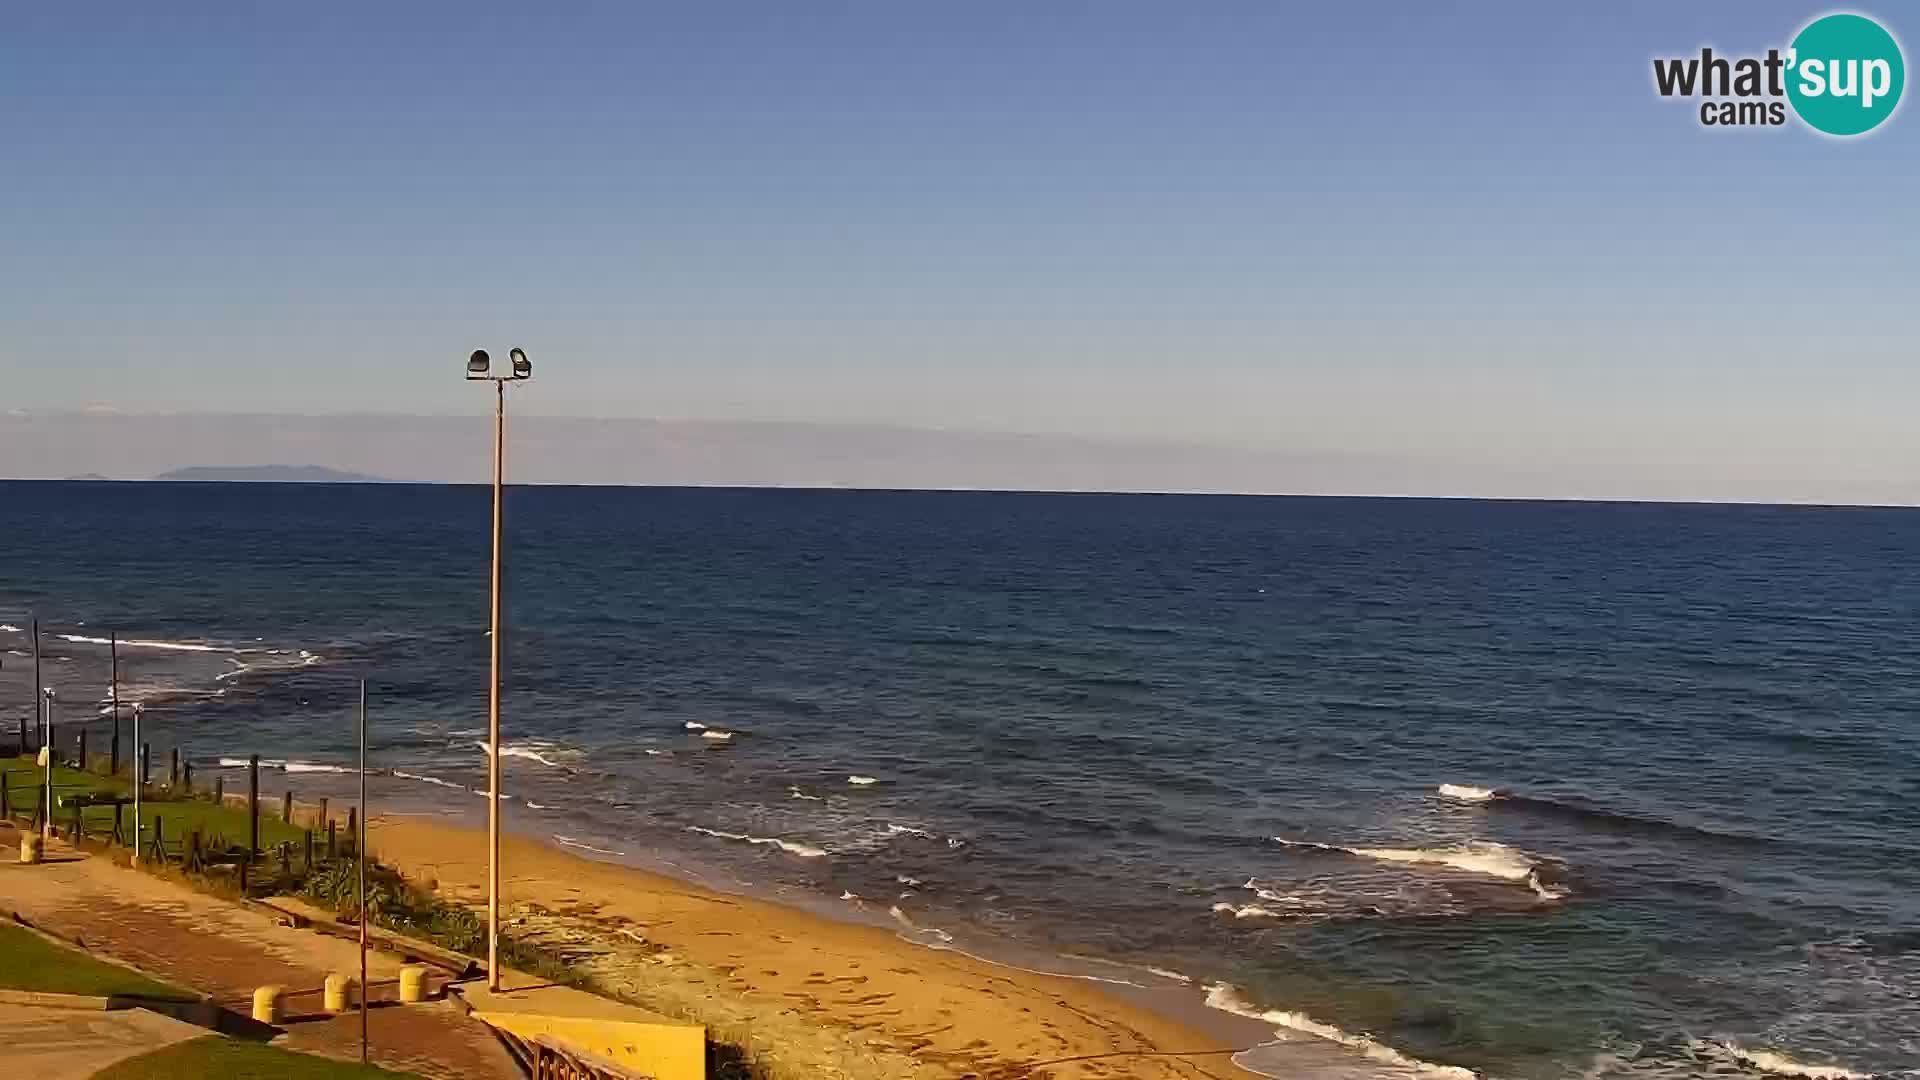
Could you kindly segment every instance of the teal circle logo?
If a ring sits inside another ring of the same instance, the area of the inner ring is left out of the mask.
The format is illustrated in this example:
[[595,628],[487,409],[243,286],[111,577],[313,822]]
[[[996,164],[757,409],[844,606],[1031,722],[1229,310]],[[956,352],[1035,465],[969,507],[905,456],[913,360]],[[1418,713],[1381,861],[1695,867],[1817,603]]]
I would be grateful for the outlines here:
[[1790,44],[1787,95],[1796,113],[1806,124],[1826,134],[1843,137],[1864,134],[1885,121],[1897,108],[1904,86],[1904,60],[1898,44],[1891,34],[1874,20],[1857,14],[1845,13],[1825,15],[1804,27]]

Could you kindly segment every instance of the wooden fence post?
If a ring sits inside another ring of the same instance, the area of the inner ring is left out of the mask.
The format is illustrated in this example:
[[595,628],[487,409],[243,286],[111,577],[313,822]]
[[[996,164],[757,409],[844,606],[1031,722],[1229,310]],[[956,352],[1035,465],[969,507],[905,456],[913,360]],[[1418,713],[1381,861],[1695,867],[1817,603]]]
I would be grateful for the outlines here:
[[336,832],[336,824],[332,819],[328,819],[326,825],[327,832],[326,853],[329,862],[334,861],[338,855]]
[[170,791],[177,790],[179,786],[180,772],[180,760],[179,751],[176,746],[170,752],[170,764],[168,786]]
[[330,820],[328,810],[329,800],[324,797],[319,800],[319,813],[318,818],[319,822],[323,824]]
[[88,756],[88,735],[84,727],[78,732],[78,767],[83,772],[91,771]]
[[143,743],[139,749],[138,782],[144,793],[150,781],[150,769],[151,747],[150,743]]
[[224,776],[216,776],[214,790],[214,801],[216,805],[224,805]]
[[293,793],[289,790],[284,794],[282,809],[282,820],[290,825],[293,821]]
[[182,788],[185,793],[190,794],[193,792],[192,764],[190,758],[182,763]]

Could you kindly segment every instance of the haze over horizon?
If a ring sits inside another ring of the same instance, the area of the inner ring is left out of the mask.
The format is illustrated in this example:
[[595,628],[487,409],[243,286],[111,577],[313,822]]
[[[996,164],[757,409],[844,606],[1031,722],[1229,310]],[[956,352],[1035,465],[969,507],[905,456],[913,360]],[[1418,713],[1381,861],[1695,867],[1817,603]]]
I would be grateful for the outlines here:
[[[1458,457],[1272,450],[1216,444],[1002,432],[776,422],[517,416],[509,422],[509,481],[534,484],[1221,493],[1265,495],[1352,495],[1636,501],[1920,505],[1920,474],[1887,480],[1787,461],[1697,461],[1684,470],[1654,459],[1587,462],[1562,460],[1526,465]],[[0,479],[67,479],[93,474],[116,480],[149,479],[172,470],[203,467],[316,466],[398,482],[482,483],[490,476],[490,416],[130,414],[102,411],[32,413],[16,410],[0,414]]]
[[[526,346],[536,369],[512,403],[539,444],[517,452],[516,476],[585,482],[710,482],[713,477],[862,486],[1078,487],[1761,501],[1920,503],[1916,284],[1920,286],[1920,125],[1904,114],[1868,138],[1839,143],[1798,128],[1713,133],[1650,88],[1649,56],[1778,46],[1818,9],[1770,1],[1571,12],[1511,2],[1450,11],[1221,5],[1194,11],[1131,2],[1072,10],[989,4],[945,11],[858,2],[815,12],[752,4],[726,11],[578,9],[555,18],[498,6],[352,6],[194,17],[131,7],[21,12],[0,50],[9,189],[0,262],[0,411],[92,416],[85,440],[1,424],[0,474],[65,476],[165,458],[166,467],[287,462],[422,479],[479,475],[471,453],[404,430],[488,412],[485,391],[459,382],[466,351]],[[264,441],[252,416],[298,415],[287,447]],[[113,414],[199,414],[221,419],[106,423]],[[369,435],[363,410],[398,418]]]

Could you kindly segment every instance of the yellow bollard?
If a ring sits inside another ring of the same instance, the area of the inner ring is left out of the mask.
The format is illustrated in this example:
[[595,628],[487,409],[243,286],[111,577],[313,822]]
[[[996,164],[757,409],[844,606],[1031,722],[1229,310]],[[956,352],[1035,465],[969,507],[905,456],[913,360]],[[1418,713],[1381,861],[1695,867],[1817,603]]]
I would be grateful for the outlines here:
[[325,976],[323,1009],[331,1013],[342,1013],[348,1010],[352,991],[356,981],[350,976],[338,972]]
[[37,864],[42,861],[43,853],[43,838],[38,832],[30,831],[23,831],[21,835],[18,861],[22,864]]
[[426,969],[423,965],[409,964],[401,966],[399,978],[399,1001],[404,1004],[414,1004],[424,1000],[426,993]]
[[269,985],[257,988],[254,992],[252,1002],[252,1019],[258,1022],[268,1024],[279,1024],[283,1018],[282,998],[284,991],[282,987]]

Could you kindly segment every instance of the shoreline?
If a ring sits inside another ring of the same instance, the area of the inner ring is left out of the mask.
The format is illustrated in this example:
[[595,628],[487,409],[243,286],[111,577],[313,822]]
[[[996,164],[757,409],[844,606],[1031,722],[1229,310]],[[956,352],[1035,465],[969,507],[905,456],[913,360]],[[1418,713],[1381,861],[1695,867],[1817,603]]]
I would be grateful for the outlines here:
[[[607,989],[659,1011],[705,1022],[720,1038],[742,1045],[780,1076],[937,1077],[1138,1077],[1142,1080],[1249,1080],[1260,1075],[1233,1064],[1232,1056],[1275,1038],[1268,1026],[1217,1013],[1220,1022],[1200,1026],[1132,1001],[1084,979],[1026,971],[950,949],[916,944],[884,926],[839,920],[776,901],[722,892],[639,868],[591,859],[522,834],[504,833],[503,930],[554,953]],[[375,815],[368,823],[370,852],[402,873],[450,899],[485,906],[485,831],[413,816]]]

